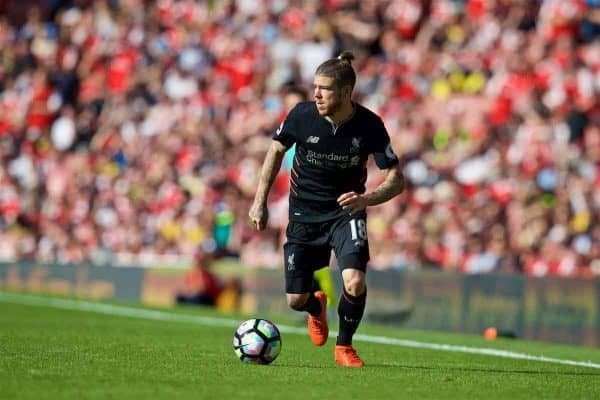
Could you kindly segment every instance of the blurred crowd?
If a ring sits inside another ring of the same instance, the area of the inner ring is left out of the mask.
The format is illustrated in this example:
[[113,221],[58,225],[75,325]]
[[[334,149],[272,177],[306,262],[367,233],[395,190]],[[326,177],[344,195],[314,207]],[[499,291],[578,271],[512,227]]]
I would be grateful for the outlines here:
[[[279,267],[287,217],[288,169],[284,165],[271,194],[269,228],[258,234],[248,226],[247,214],[270,137],[291,106],[309,92],[314,70],[320,63],[346,49],[355,52],[358,77],[354,98],[382,116],[397,153],[401,155],[409,187],[400,197],[368,211],[372,268],[431,268],[476,273],[494,271],[522,273],[533,276],[591,277],[600,274],[600,4],[599,0],[322,0],[250,0],[194,1],[188,0],[0,1],[0,260],[31,259],[69,263],[159,263],[193,256],[199,246],[222,255],[238,257],[246,267]],[[372,164],[368,186],[373,189],[384,177]]]

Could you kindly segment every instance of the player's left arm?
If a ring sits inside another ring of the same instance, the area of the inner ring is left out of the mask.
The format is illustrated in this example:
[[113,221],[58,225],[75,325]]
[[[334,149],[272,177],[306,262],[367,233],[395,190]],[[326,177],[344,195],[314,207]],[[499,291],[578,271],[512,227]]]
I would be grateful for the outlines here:
[[393,166],[384,170],[385,176],[385,180],[371,192],[363,194],[359,194],[355,192],[350,192],[342,194],[337,200],[339,205],[345,210],[347,210],[351,213],[357,212],[365,209],[369,206],[374,206],[385,202],[400,194],[404,189],[405,185],[405,181],[399,162]]
[[384,171],[385,175],[384,181],[371,192],[364,195],[366,198],[367,206],[374,206],[386,202],[399,194],[404,190],[405,184],[404,176],[399,163]]

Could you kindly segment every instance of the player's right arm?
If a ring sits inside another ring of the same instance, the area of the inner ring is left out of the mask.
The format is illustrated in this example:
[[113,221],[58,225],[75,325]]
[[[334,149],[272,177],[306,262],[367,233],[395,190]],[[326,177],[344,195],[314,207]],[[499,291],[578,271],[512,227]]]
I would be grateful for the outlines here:
[[249,217],[251,222],[259,231],[265,229],[268,219],[267,198],[274,181],[281,167],[282,161],[287,149],[280,141],[273,140],[270,146],[264,161],[257,189],[252,206],[249,212]]

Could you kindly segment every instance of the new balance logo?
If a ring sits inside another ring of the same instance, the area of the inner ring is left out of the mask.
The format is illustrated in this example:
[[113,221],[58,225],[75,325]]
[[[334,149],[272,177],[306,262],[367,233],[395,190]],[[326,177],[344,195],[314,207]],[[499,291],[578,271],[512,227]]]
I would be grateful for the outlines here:
[[320,138],[316,136],[309,136],[306,141],[307,143],[311,143],[315,144],[318,143]]

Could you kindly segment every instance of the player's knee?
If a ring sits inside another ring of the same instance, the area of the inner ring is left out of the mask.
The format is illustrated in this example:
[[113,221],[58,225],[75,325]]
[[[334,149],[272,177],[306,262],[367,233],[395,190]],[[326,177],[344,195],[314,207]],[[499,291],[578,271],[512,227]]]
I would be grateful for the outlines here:
[[342,271],[342,275],[344,287],[346,293],[352,296],[360,296],[365,292],[366,288],[365,275],[361,270],[348,268]]
[[308,294],[286,294],[288,306],[292,309],[293,309],[297,311],[302,311],[308,298]]
[[357,276],[347,280],[344,282],[344,286],[346,293],[356,297],[361,295],[365,292],[366,288],[366,283],[364,278]]

